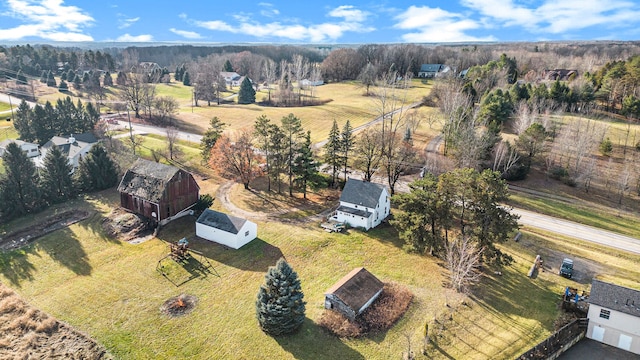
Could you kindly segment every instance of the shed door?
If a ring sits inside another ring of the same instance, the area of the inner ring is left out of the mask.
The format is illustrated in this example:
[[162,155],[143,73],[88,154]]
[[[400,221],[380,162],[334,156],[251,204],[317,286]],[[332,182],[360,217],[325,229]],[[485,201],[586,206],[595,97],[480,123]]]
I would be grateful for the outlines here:
[[598,341],[602,342],[604,337],[605,329],[605,328],[597,326],[593,328],[592,337],[592,339]]
[[632,341],[632,337],[628,336],[624,334],[620,334],[618,345],[617,347],[622,349],[625,350],[630,351]]

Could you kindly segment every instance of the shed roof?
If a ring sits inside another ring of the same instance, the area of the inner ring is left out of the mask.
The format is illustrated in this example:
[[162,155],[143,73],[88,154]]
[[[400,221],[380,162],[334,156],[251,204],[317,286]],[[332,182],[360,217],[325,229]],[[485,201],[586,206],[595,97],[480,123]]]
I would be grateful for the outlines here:
[[248,220],[230,215],[220,212],[209,209],[207,209],[198,217],[197,222],[229,233],[236,234],[241,230],[244,225]]
[[5,148],[11,143],[15,143],[19,146],[21,147],[23,145],[31,145],[36,147],[39,145],[21,140],[15,139],[5,139],[7,140],[0,141],[0,148]]
[[443,66],[443,64],[422,64],[420,70],[420,72],[439,72]]
[[353,204],[361,205],[370,208],[376,208],[376,207],[381,196],[382,192],[386,190],[382,185],[370,182],[349,178],[346,183],[341,195],[340,200],[341,201]]
[[380,280],[363,267],[360,267],[353,270],[328,289],[325,294],[332,294],[338,298],[357,313],[370,299],[383,289],[384,285]]
[[123,177],[118,187],[118,191],[129,194],[153,202],[158,203],[162,197],[167,183],[180,169],[173,166],[167,165],[146,160],[139,158],[127,171]]
[[625,313],[633,316],[640,317],[640,291],[638,290],[620,286],[594,279],[592,282],[591,291],[589,297],[589,303],[601,306],[613,310]]

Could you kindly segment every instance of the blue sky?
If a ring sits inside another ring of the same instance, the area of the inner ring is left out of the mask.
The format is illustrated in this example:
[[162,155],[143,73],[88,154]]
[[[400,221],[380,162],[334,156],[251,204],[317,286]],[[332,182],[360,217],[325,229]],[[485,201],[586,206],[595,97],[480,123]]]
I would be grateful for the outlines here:
[[156,1],[140,0],[3,0],[0,5],[0,41],[15,41],[28,43],[63,41],[181,42],[232,43],[236,42],[269,43],[398,43],[494,41],[605,40],[640,40],[640,4],[635,0],[506,0],[378,1],[374,0],[276,1],[255,2],[211,0]]

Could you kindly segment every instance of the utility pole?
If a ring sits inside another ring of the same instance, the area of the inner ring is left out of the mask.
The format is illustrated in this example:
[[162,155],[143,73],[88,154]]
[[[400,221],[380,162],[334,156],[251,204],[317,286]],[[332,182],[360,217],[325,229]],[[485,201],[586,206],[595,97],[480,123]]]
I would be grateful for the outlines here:
[[128,119],[130,135],[130,140],[132,144],[133,153],[135,156],[135,144],[133,135],[132,131],[132,127],[131,122],[129,108],[129,107],[127,103],[126,107]]

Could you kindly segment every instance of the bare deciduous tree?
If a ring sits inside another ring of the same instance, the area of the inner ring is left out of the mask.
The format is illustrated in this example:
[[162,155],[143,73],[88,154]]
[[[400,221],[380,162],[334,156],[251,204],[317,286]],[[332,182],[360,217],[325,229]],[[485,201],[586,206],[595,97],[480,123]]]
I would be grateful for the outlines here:
[[178,138],[179,133],[177,129],[173,127],[168,127],[165,129],[166,133],[167,145],[167,149],[169,154],[169,158],[172,160],[174,159],[174,155],[176,155],[176,142]]
[[380,130],[375,128],[366,128],[362,130],[357,138],[356,145],[354,152],[354,157],[353,166],[364,173],[364,181],[370,182],[373,176],[378,169],[382,157],[381,148],[381,142],[380,138],[381,134]]
[[479,249],[477,245],[467,237],[461,236],[446,244],[445,263],[447,268],[451,287],[459,292],[468,292],[472,286],[480,280],[482,274],[479,270],[479,267],[483,249]]

